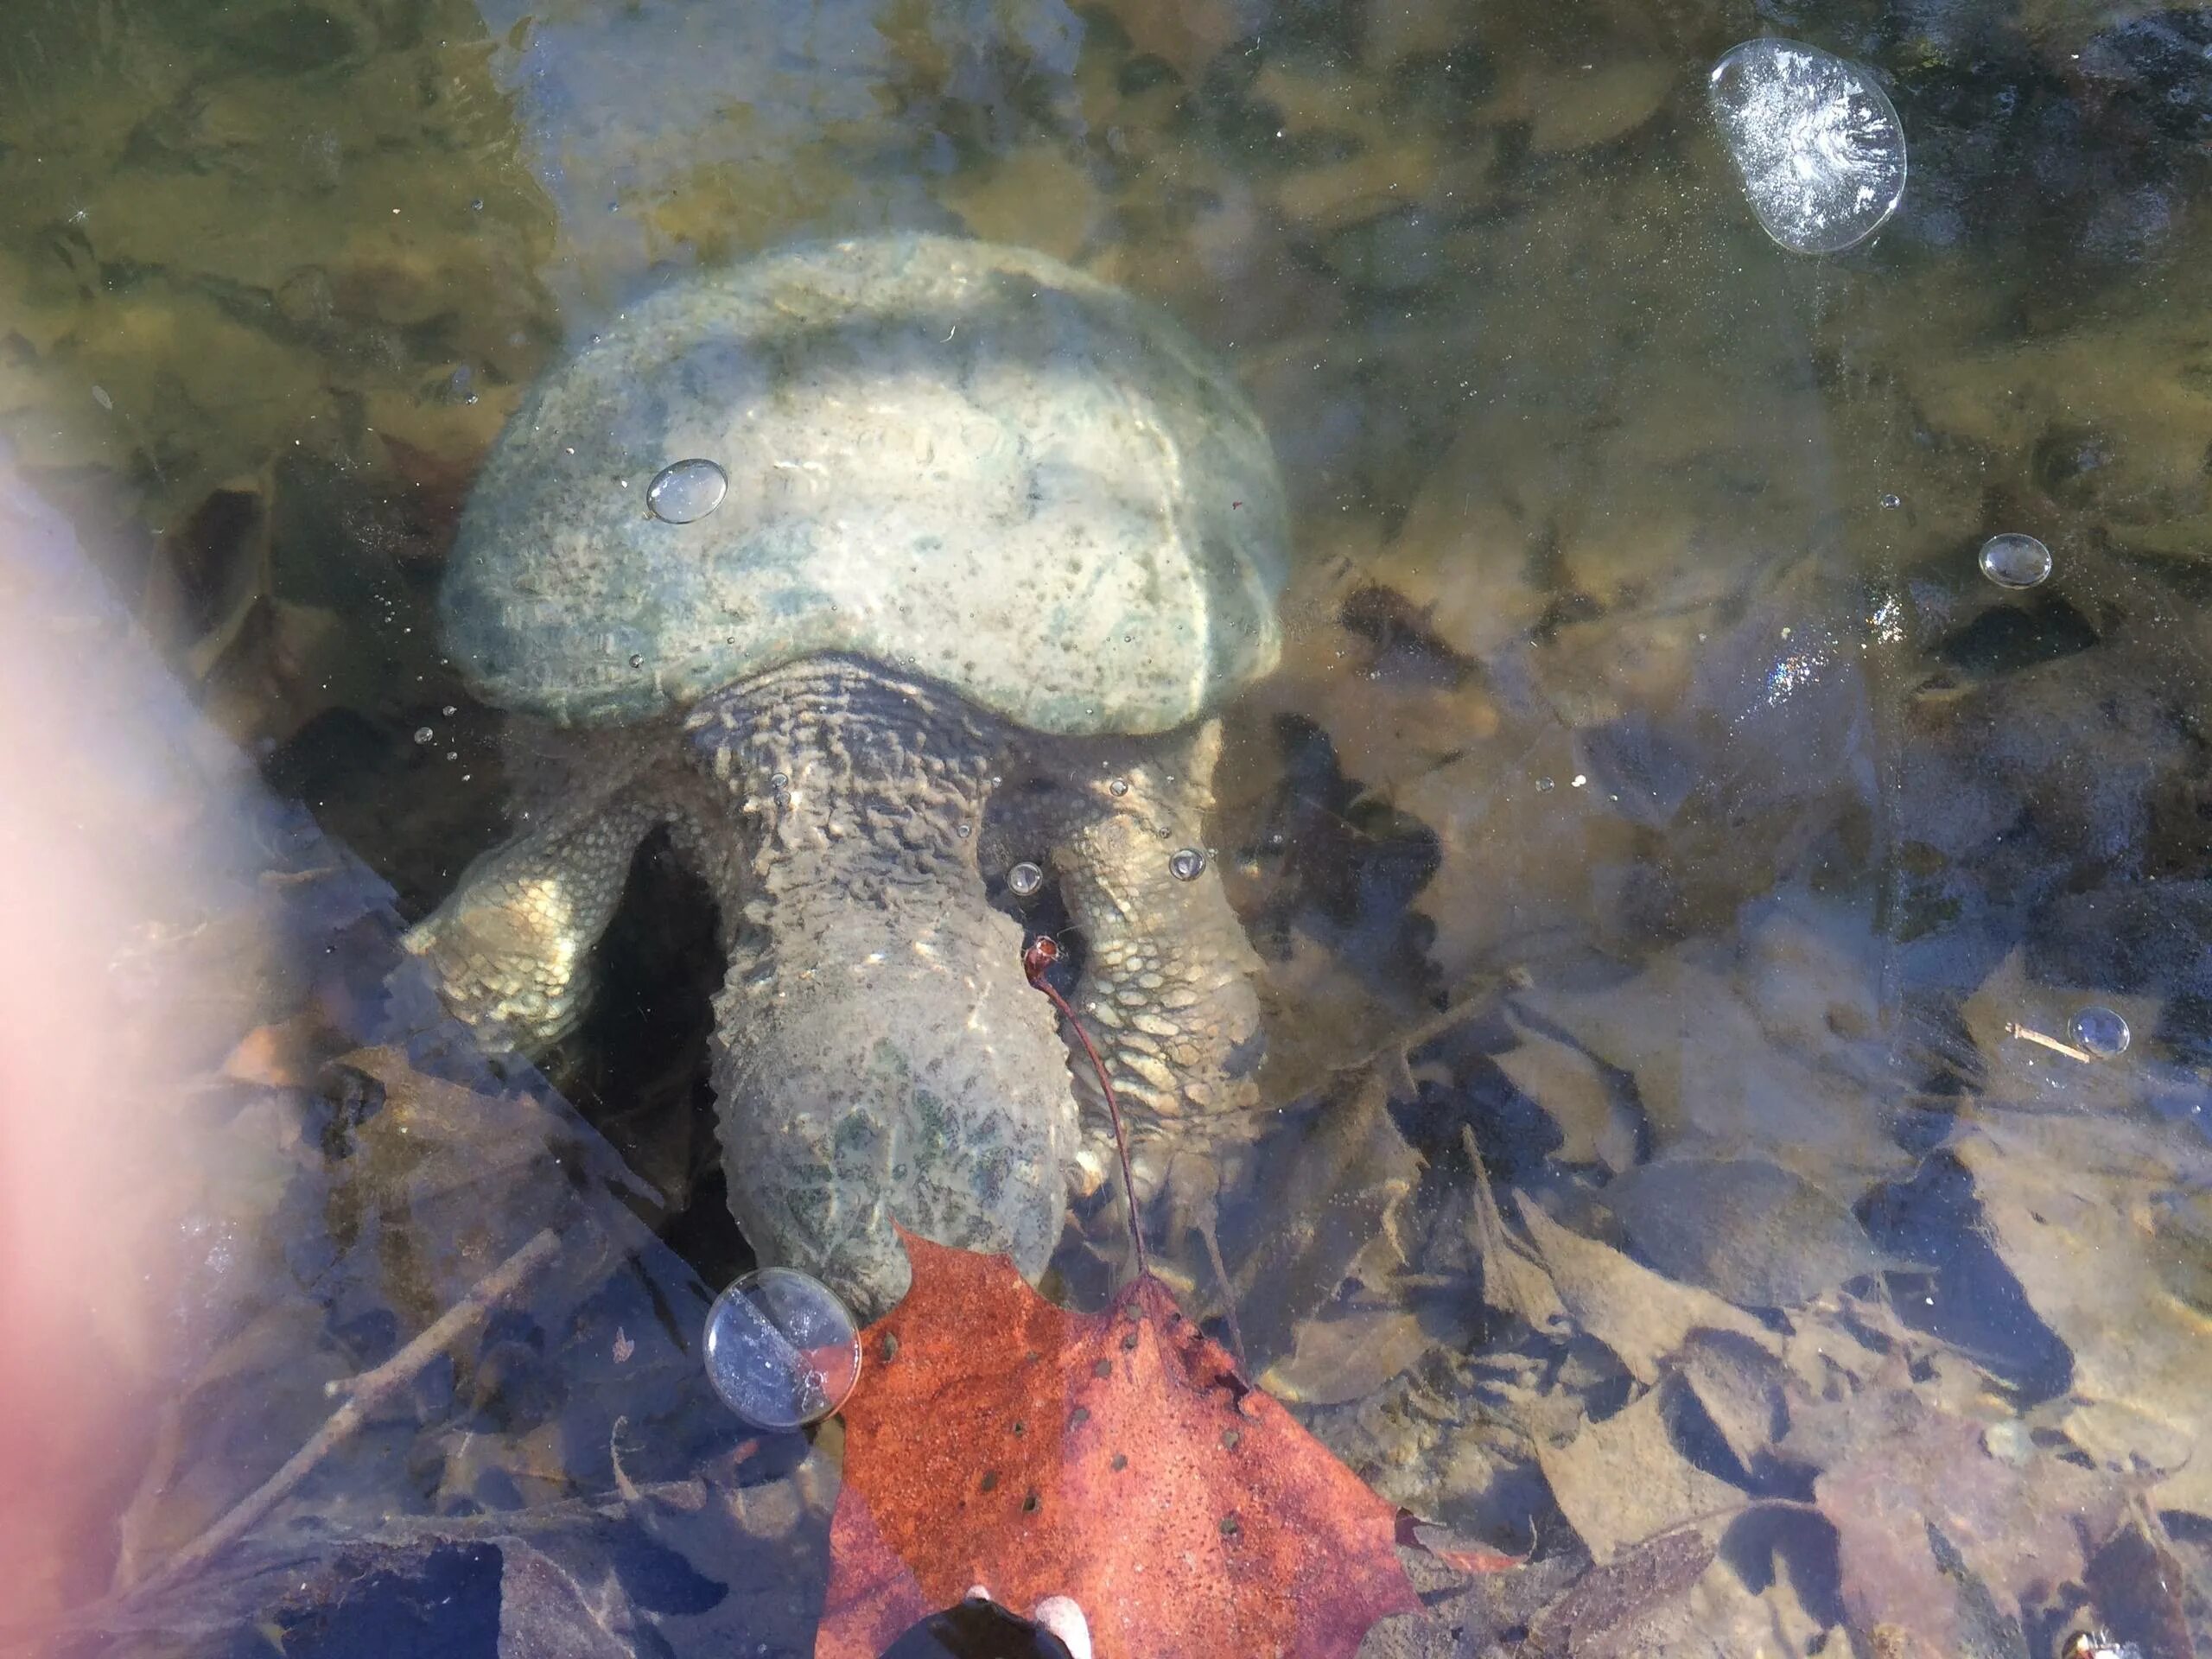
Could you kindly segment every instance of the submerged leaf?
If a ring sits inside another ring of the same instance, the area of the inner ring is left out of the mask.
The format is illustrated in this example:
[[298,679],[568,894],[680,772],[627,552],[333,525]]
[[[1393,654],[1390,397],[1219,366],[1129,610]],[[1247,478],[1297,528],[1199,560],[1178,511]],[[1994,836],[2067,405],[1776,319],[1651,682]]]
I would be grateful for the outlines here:
[[1684,1158],[1639,1166],[1606,1185],[1603,1197],[1639,1249],[1671,1278],[1704,1287],[1744,1306],[1789,1307],[1884,1265],[1857,1218],[1834,1198],[1795,1173],[1762,1160]]
[[1648,1384],[1658,1381],[1662,1362],[1680,1349],[1693,1330],[1706,1329],[1731,1332],[1770,1352],[1777,1346],[1774,1335],[1738,1308],[1708,1292],[1674,1281],[1640,1265],[1607,1244],[1584,1237],[1555,1222],[1524,1196],[1519,1205],[1523,1221],[1543,1257],[1562,1303],[1586,1331],[1612,1351],[1637,1379]]
[[1899,1389],[1854,1402],[1856,1447],[1829,1466],[1815,1483],[1816,1501],[1838,1531],[1845,1605],[1861,1630],[1888,1625],[1910,1632],[1936,1653],[1966,1653],[2019,1620],[2023,1608],[2084,1570],[2085,1541],[2111,1531],[2123,1504],[2118,1483],[2039,1452],[2018,1465],[1990,1455],[1980,1426],[1930,1407],[1912,1393]]
[[2120,1469],[2145,1465],[2165,1474],[2154,1493],[2159,1506],[2212,1516],[2212,1393],[2205,1386],[2207,1343],[2212,1340],[2212,1300],[2201,1265],[2212,1260],[2212,1223],[2202,1196],[2212,1184],[2212,1157],[2189,1135],[2105,1116],[1993,1118],[1959,1141],[1955,1154],[1973,1174],[1983,1215],[1996,1247],[2037,1314],[2071,1350],[2074,1413],[2066,1427],[2082,1449]]
[[2154,1520],[2145,1515],[2113,1537],[2089,1561],[2084,1580],[2096,1608],[2101,1627],[2118,1642],[2136,1645],[2146,1659],[2194,1659],[2196,1650],[2183,1598],[2188,1578]]
[[1397,1516],[1267,1395],[1250,1388],[1154,1279],[1139,1279],[1101,1314],[1071,1314],[1039,1298],[1006,1261],[908,1239],[913,1287],[899,1306],[862,1335],[868,1369],[845,1409],[846,1475],[831,1528],[831,1575],[817,1659],[874,1659],[902,1630],[979,1584],[1014,1607],[1065,1594],[1085,1610],[1101,1659],[1151,1659],[1270,1652],[1350,1656],[1376,1618],[1417,1605],[1394,1552]]
[[1675,1446],[1668,1421],[1666,1392],[1655,1389],[1611,1417],[1586,1425],[1566,1447],[1539,1447],[1541,1469],[1563,1512],[1598,1561],[1610,1561],[1623,1548],[1744,1503],[1745,1493],[1698,1468]]
[[1689,1589],[1713,1562],[1716,1551],[1701,1532],[1688,1527],[1650,1540],[1589,1571],[1532,1623],[1522,1652],[1529,1659],[1562,1659],[1585,1649],[1596,1637],[1644,1616],[1656,1605]]
[[637,1649],[624,1634],[633,1622],[629,1597],[609,1566],[602,1570],[601,1583],[591,1586],[530,1545],[518,1541],[503,1546],[499,1651],[501,1659],[632,1659]]

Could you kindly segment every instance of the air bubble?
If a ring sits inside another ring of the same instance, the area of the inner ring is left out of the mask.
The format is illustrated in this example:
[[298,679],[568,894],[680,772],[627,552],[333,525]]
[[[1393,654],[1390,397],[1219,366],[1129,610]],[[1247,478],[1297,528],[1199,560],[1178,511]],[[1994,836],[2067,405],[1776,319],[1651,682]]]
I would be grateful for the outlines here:
[[1765,37],[1739,44],[1718,60],[1708,79],[1708,102],[1759,224],[1777,244],[1796,252],[1839,252],[1864,240],[1886,220],[1902,197],[1908,168],[1904,130],[1891,102],[1861,67],[1801,43]]
[[974,827],[970,823],[963,822],[957,824],[957,834],[960,839],[969,839],[972,835]]
[[1205,857],[1203,852],[1194,848],[1184,848],[1173,853],[1168,861],[1170,874],[1181,881],[1195,880],[1205,868]]
[[696,458],[677,461],[662,470],[651,482],[646,495],[648,507],[654,516],[671,524],[688,524],[703,518],[721,505],[728,491],[728,475],[720,465],[710,460]]
[[1989,581],[2009,588],[2028,588],[2037,585],[2049,577],[2053,569],[2053,557],[2047,545],[2033,536],[2014,532],[1993,537],[1983,544],[1979,555],[1980,568]]
[[849,1396],[861,1372],[861,1350],[855,1319],[833,1292],[816,1279],[793,1269],[771,1267],[747,1274],[732,1283],[714,1302],[705,1325],[705,1364],[710,1382],[725,1403],[740,1417],[760,1428],[791,1429],[819,1421],[837,1409]]
[[458,712],[456,705],[446,705],[442,708],[442,714],[445,716],[449,718],[454,716]]
[[417,728],[413,734],[413,741],[418,745],[428,745],[435,740],[435,733],[433,728],[428,726]]
[[786,787],[790,783],[789,773],[778,770],[771,774],[769,781],[772,787],[779,791]]
[[2125,1018],[2113,1009],[2101,1006],[2090,1006],[2075,1012],[2069,1023],[2069,1033],[2075,1046],[2097,1058],[2113,1058],[2126,1052],[2132,1040],[2132,1033]]
[[1018,896],[1028,897],[1040,891],[1044,878],[1040,867],[1034,862],[1024,861],[1013,866],[1007,873],[1007,884],[1010,891]]
[[1127,796],[1130,786],[1126,779],[1117,778],[1110,780],[1108,785],[1109,793],[1116,797]]

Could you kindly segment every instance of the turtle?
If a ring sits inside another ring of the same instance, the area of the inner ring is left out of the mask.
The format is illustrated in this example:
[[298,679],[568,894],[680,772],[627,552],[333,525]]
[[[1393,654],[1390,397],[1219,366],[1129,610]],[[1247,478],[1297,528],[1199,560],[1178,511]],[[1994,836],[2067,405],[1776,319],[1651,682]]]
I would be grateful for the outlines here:
[[454,1013],[504,1048],[539,1054],[575,1027],[593,992],[592,957],[642,840],[660,827],[716,897],[728,973],[715,1001],[711,1076],[730,1210],[760,1260],[810,1272],[870,1318],[903,1296],[910,1270],[895,1230],[1010,1257],[1034,1281],[1059,1240],[1071,1199],[1112,1167],[1110,1129],[1055,1011],[1027,981],[1013,892],[1052,881],[1081,947],[1072,1002],[1097,1045],[1147,1169],[1175,1139],[1250,1116],[1262,1046],[1255,957],[1205,844],[1224,702],[1277,664],[1289,515],[1268,435],[1228,372],[1159,308],[1039,251],[907,232],[798,245],[658,290],[542,377],[501,430],[469,493],[436,601],[444,647],[474,693],[509,715],[516,826],[405,938]]

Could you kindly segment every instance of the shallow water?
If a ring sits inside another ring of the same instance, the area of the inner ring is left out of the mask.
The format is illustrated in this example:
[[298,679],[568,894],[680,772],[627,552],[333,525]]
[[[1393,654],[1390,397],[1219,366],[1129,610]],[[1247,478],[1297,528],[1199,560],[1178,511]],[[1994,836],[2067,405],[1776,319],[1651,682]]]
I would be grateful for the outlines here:
[[[245,1161],[191,1192],[163,1343],[99,1335],[137,1427],[85,1439],[69,1515],[24,1581],[34,1613],[108,1597],[156,1572],[316,1431],[331,1382],[370,1370],[549,1226],[594,1240],[419,1376],[228,1558],[107,1625],[122,1645],[227,1651],[260,1621],[318,1652],[357,1638],[480,1652],[502,1618],[556,1619],[536,1563],[581,1584],[648,1538],[607,1651],[744,1637],[765,1652],[810,1652],[835,1442],[748,1452],[696,1372],[704,1298],[751,1259],[723,1207],[704,1084],[715,942],[696,879],[661,842],[634,868],[592,1019],[537,1072],[487,1066],[431,1004],[381,1001],[397,934],[504,832],[512,758],[439,647],[431,602],[469,480],[533,378],[663,283],[801,238],[921,228],[1029,245],[1156,301],[1232,366],[1272,435],[1294,512],[1282,666],[1230,707],[1208,860],[1263,958],[1265,1135],[1205,1213],[1154,1217],[1170,1282],[1327,1444],[1393,1503],[1556,1569],[1533,1589],[1439,1585],[1440,1616],[1373,1651],[1469,1654],[1520,1639],[1581,1572],[1693,1525],[1713,1549],[1590,1641],[1611,1650],[2049,1653],[2091,1623],[2155,1656],[2212,1640],[2212,1180],[2207,645],[2212,645],[2212,13],[2061,3],[1497,6],[842,0],[804,9],[683,0],[348,0],[330,5],[16,0],[0,16],[0,422],[16,485],[59,514],[213,728],[257,763],[275,880],[163,921],[209,998],[187,1126]],[[1706,99],[1714,62],[1767,34],[1856,63],[1894,104],[1911,159],[1896,213],[1846,252],[1796,254],[1764,231]],[[1114,1207],[1087,1206],[1050,1283],[1094,1305],[1123,1267]],[[341,1541],[369,1591],[332,1590]],[[9,603],[85,610],[18,582]]]

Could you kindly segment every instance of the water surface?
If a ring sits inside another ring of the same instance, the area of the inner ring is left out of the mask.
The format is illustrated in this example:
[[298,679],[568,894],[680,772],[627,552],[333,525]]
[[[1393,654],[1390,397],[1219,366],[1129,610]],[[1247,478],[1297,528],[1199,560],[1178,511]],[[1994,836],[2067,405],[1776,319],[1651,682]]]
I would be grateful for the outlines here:
[[[225,1017],[322,1022],[301,1053],[232,1066],[209,1133],[292,1150],[225,1212],[252,1249],[164,1384],[169,1414],[108,1467],[86,1512],[47,1588],[63,1605],[127,1585],[270,1474],[328,1412],[321,1385],[383,1362],[550,1217],[513,1146],[589,1166],[608,1199],[556,1287],[501,1310],[266,1523],[304,1561],[296,1589],[233,1567],[179,1628],[213,1650],[264,1618],[309,1646],[356,1630],[470,1653],[527,1605],[525,1560],[577,1574],[653,1540],[617,1637],[806,1652],[832,1448],[747,1454],[693,1372],[702,1299],[749,1259],[722,1211],[702,1089],[713,936],[667,848],[640,861],[592,1026],[536,1077],[490,1080],[430,1010],[333,1001],[327,959],[374,986],[394,934],[503,832],[500,726],[440,657],[430,602],[469,478],[534,375],[660,283],[801,238],[928,228],[1032,245],[1157,301],[1234,366],[1271,430],[1296,512],[1284,667],[1233,708],[1210,849],[1267,964],[1268,1141],[1249,1183],[1219,1196],[1217,1273],[1196,1231],[1160,1245],[1179,1286],[1325,1440],[1392,1502],[1573,1575],[1691,1526],[1714,1548],[1605,1639],[1646,1650],[2050,1652],[2092,1622],[2156,1655],[2209,1640],[2212,1242],[2206,669],[2212,528],[2212,13],[2065,3],[1596,6],[899,0],[734,7],[700,0],[359,1],[15,0],[0,20],[0,436],[217,729],[396,892],[317,911],[298,958]],[[1897,212],[1848,251],[1797,255],[1762,230],[1705,99],[1721,54],[1771,34],[1858,64],[1896,106],[1911,161]],[[1388,1651],[1478,1652],[1541,1610],[1446,1583],[1447,1617]],[[429,1185],[397,1142],[396,1103],[453,1166]],[[346,1612],[323,1572],[348,1537],[373,1570]],[[1110,1225],[1065,1267],[1065,1294],[1096,1294]],[[2049,575],[2024,583],[1986,548],[2033,537]],[[473,1088],[511,1115],[499,1131],[438,1090]]]

